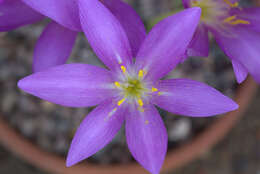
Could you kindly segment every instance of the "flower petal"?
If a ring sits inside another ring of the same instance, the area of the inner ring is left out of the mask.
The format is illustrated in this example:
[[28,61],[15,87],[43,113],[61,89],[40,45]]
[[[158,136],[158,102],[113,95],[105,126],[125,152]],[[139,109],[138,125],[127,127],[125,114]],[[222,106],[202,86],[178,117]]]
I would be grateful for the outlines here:
[[242,64],[245,69],[252,75],[254,79],[260,83],[260,73],[259,69],[260,65],[260,36],[259,32],[257,32],[250,30],[250,31],[245,28],[241,27],[240,27],[229,28],[231,29],[228,31],[216,31],[212,30],[216,40],[220,46],[227,56],[236,61]]
[[156,25],[148,35],[141,47],[137,56],[136,60],[136,64],[139,69],[143,69],[147,71],[147,77],[155,79],[161,78],[174,68],[181,60],[186,51],[187,47],[191,40],[196,28],[199,21],[201,11],[198,7],[184,10],[163,20]]
[[81,28],[79,18],[77,1],[73,0],[22,0],[22,1],[35,10],[44,15],[52,19],[58,23],[72,30],[76,30],[77,31],[81,30]]
[[154,96],[153,100],[152,102],[162,108],[170,112],[177,114],[191,116],[195,117],[200,116],[210,116],[227,112],[237,109],[238,105],[233,101],[229,98],[220,93],[220,92],[209,86],[199,82],[185,79],[172,79],[168,80],[159,81],[158,88],[161,93],[161,95]]
[[208,57],[209,53],[209,45],[208,30],[201,24],[200,24],[197,29],[194,35],[192,40],[189,45],[189,48],[187,50],[187,55],[190,56]]
[[142,43],[146,36],[146,30],[144,25],[140,17],[139,16],[131,6],[124,2],[120,0],[102,0],[103,4],[112,12],[119,21],[124,29],[128,37],[132,50],[133,56],[135,57]]
[[244,67],[243,65],[238,62],[239,61],[232,60],[232,63],[235,75],[236,75],[236,80],[237,78],[238,83],[242,83],[246,78],[248,74],[248,72]]
[[97,55],[110,69],[115,69],[113,68],[119,67],[119,63],[128,64],[132,57],[131,50],[126,33],[125,32],[120,23],[112,13],[100,2],[96,0],[79,0],[79,4],[80,18],[82,25],[83,30],[90,44]]
[[260,9],[259,7],[256,7],[252,8],[246,8],[234,10],[234,14],[232,14],[237,16],[237,18],[245,20],[250,22],[250,24],[245,25],[241,25],[241,27],[243,26],[247,28],[255,30],[255,31],[260,32],[260,17],[259,19],[260,13]]
[[164,161],[167,149],[167,138],[168,138],[165,126],[158,112],[154,106],[149,105],[144,108],[144,113],[137,110],[130,110],[130,115],[126,116],[126,136],[129,149],[134,157],[142,166],[153,174],[159,174],[160,169]]
[[43,19],[45,17],[40,14],[29,7],[19,0],[5,0],[1,2],[0,7],[0,31],[8,31],[19,27],[25,25],[37,22],[38,21]]
[[72,141],[67,158],[67,163],[65,164],[69,167],[85,159],[94,154],[101,149],[113,139],[115,135],[120,129],[123,123],[124,119],[124,108],[121,107],[115,111],[113,115],[109,115],[114,112],[113,111],[116,104],[110,100],[103,103],[93,110],[83,121],[79,127]]
[[182,0],[182,1],[184,8],[189,8],[190,6],[191,0]]
[[34,72],[42,71],[55,66],[65,64],[70,55],[76,39],[77,33],[77,32],[68,29],[54,22],[51,22],[46,28],[43,32],[38,41],[35,48],[34,55],[33,66]]
[[98,104],[102,102],[111,96],[111,90],[109,85],[112,81],[109,72],[105,69],[89,65],[83,64],[67,64],[48,69],[48,70],[40,72],[31,75],[23,79],[18,82],[18,86],[24,91],[48,101],[65,106],[76,107],[93,106]]

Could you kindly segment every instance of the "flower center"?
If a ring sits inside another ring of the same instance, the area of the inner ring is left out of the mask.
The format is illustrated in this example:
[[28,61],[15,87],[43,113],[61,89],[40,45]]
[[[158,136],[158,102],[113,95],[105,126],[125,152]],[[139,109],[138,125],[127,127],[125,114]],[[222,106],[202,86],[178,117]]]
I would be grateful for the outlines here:
[[[117,105],[120,106],[125,102],[127,102],[131,104],[135,104],[137,105],[139,110],[143,112],[143,106],[148,100],[149,96],[153,93],[157,92],[159,90],[156,88],[151,86],[144,78],[147,73],[145,70],[139,70],[137,74],[135,71],[131,72],[127,71],[126,67],[122,65],[121,68],[120,76],[120,80],[114,82],[114,84],[115,88],[119,90],[119,95],[120,97],[118,101],[117,100]],[[159,96],[159,91],[158,94]]]
[[201,9],[201,19],[202,21],[207,23],[208,22],[214,18],[218,17],[220,14],[217,13],[221,10],[219,9],[218,8],[218,3],[214,1],[210,0],[192,0],[191,2],[191,6],[194,7],[200,7]]
[[224,24],[234,25],[241,24],[250,24],[250,22],[246,20],[240,19],[235,15],[231,16],[228,11],[232,8],[238,8],[239,3],[237,2],[233,3],[228,0],[217,1],[215,0],[192,0],[191,2],[191,6],[194,7],[200,7],[202,11],[201,16],[201,21],[208,25],[220,25],[222,26]]
[[132,78],[134,79],[130,78],[129,78],[127,82],[126,82],[124,86],[123,84],[123,89],[126,97],[130,96],[133,97],[140,97],[143,92],[144,90],[145,92],[145,88],[141,81],[138,79]]

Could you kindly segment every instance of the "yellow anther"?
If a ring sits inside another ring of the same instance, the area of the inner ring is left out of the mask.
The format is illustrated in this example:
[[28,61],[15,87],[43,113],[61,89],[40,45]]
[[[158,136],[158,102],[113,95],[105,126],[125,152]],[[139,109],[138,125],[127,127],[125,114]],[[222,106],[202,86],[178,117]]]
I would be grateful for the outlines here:
[[159,97],[161,94],[162,96],[162,92],[158,92]]
[[250,24],[250,22],[245,20],[239,19],[238,20],[236,15],[233,16],[231,16],[224,19],[224,22],[232,25],[243,24]]
[[120,101],[118,101],[117,105],[120,106],[125,100],[125,98],[121,99]]
[[237,2],[233,3],[228,0],[225,0],[223,1],[231,7],[234,8],[234,7],[238,7],[239,5],[239,3]]
[[138,99],[138,101],[137,101],[140,107],[144,106],[143,105],[143,103],[142,99]]
[[145,124],[149,124],[149,121],[147,120],[146,119]]
[[229,23],[232,25],[243,24],[250,24],[250,22],[245,20],[238,19]]
[[116,81],[115,83],[114,81],[114,85],[119,88],[120,88],[120,83]]
[[231,16],[224,19],[224,22],[228,23],[235,19],[236,19],[236,15]]
[[123,73],[127,72],[126,71],[126,67],[122,65],[121,67],[120,67]]
[[152,92],[157,92],[159,90],[156,88],[152,87]]
[[138,74],[138,78],[141,79],[143,78],[145,73],[144,70],[139,70]]

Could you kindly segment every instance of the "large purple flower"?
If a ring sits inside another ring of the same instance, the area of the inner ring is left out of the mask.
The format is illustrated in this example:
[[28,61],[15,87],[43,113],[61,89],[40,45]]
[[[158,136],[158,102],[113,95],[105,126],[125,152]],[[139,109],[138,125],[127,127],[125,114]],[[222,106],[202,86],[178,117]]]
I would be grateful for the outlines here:
[[82,107],[98,105],[83,121],[77,131],[70,148],[67,159],[67,166],[71,166],[92,155],[109,143],[125,121],[126,136],[129,149],[136,160],[145,168],[154,174],[158,174],[163,163],[167,149],[167,132],[160,116],[154,104],[173,113],[195,117],[200,116],[209,116],[231,111],[238,108],[237,104],[216,90],[202,83],[185,79],[179,79],[159,80],[170,71],[181,61],[180,57],[184,54],[197,26],[200,16],[200,8],[192,8],[176,14],[165,19],[155,26],[141,45],[135,59],[128,40],[134,39],[128,38],[124,29],[114,15],[102,4],[95,0],[79,0],[79,8],[82,27],[93,49],[99,57],[110,70],[86,64],[70,64],[57,66],[44,71],[38,72],[19,81],[18,86],[28,93],[57,104],[73,107]]
[[202,10],[201,21],[190,45],[187,52],[188,56],[208,56],[209,50],[208,34],[208,30],[211,31],[219,45],[226,54],[231,59],[236,77],[239,83],[243,82],[247,76],[248,72],[254,77],[254,79],[260,83],[260,73],[259,69],[260,65],[260,8],[240,8],[237,0],[183,0],[185,8],[194,7],[201,7]]
[[[80,22],[77,1],[73,0],[2,0],[0,3],[0,31],[9,31],[28,24],[34,23],[41,20],[46,16],[53,20],[45,29],[39,39],[35,47],[33,64],[33,68],[35,72],[41,71],[54,66],[64,64],[70,56],[78,32],[82,30]],[[120,0],[107,0],[103,2],[106,6],[116,17],[122,25],[125,30],[127,35],[133,38],[132,36],[137,36],[132,40],[130,40],[131,48],[136,54],[140,45],[145,37],[145,28],[136,12],[128,5]]]

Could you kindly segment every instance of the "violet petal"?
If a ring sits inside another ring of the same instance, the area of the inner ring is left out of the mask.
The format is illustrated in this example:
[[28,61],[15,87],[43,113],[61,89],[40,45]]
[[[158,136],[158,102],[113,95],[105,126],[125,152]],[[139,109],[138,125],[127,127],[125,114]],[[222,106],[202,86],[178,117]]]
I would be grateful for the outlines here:
[[103,4],[112,12],[119,21],[124,29],[128,37],[131,47],[134,58],[135,57],[142,43],[146,36],[146,32],[145,27],[140,17],[131,6],[124,2],[120,0],[102,0]]
[[147,71],[147,77],[154,79],[158,79],[163,77],[175,67],[182,59],[195,31],[199,21],[200,17],[201,9],[196,7],[197,8],[190,8],[169,17],[163,20],[156,25],[147,36],[140,49],[136,59],[136,64],[139,69],[143,69]]
[[212,116],[217,114],[221,114],[227,112],[232,111],[238,108],[238,105],[234,101],[229,98],[225,96],[215,89],[205,84],[196,81],[184,79],[171,79],[169,80],[165,80],[161,81],[158,85],[158,89],[161,94],[153,97],[152,102],[157,105],[161,108],[173,113],[187,116],[198,117]]
[[182,0],[182,1],[184,8],[189,8],[190,6],[191,0]]
[[144,107],[144,112],[140,112],[139,110],[130,110],[129,115],[126,116],[126,136],[129,149],[134,157],[142,166],[153,174],[159,174],[161,168],[164,161],[167,149],[167,138],[168,138],[165,126],[158,112],[154,106],[150,105]]
[[209,53],[209,44],[208,31],[205,26],[202,25],[204,24],[200,24],[196,30],[196,31],[191,42],[190,41],[189,48],[187,50],[187,55],[190,56],[208,57]]
[[254,30],[258,32],[260,32],[260,20],[259,15],[260,17],[260,8],[258,7],[252,7],[254,8],[249,8],[237,9],[233,11],[235,12],[231,15],[236,15],[238,19],[240,19],[248,21],[251,24],[241,25],[239,26]]
[[58,23],[72,30],[80,31],[81,29],[79,18],[78,8],[77,1],[75,0],[20,0],[22,1],[29,6],[40,13],[52,19]]
[[242,83],[246,78],[248,74],[248,72],[244,66],[240,63],[238,61],[232,60],[232,64],[236,78],[238,83]]
[[80,18],[83,30],[90,44],[97,55],[110,69],[114,69],[119,66],[119,63],[128,64],[132,58],[131,49],[127,36],[123,28],[120,23],[112,13],[100,2],[96,0],[79,0],[79,4]]
[[42,71],[54,66],[65,64],[70,55],[76,39],[77,33],[77,32],[67,29],[60,25],[55,22],[51,22],[45,29],[39,39],[36,45],[34,52],[33,68],[35,72]]
[[21,26],[23,26],[29,24],[34,23],[43,19],[45,17],[35,11],[19,0],[5,0],[1,2],[0,7],[0,32],[12,30]]
[[64,106],[77,107],[93,106],[98,104],[104,101],[112,95],[110,84],[113,83],[109,72],[105,69],[98,67],[90,65],[82,64],[66,64],[50,68],[44,71],[38,72],[26,77],[18,82],[18,86],[24,91],[47,101],[62,105]]
[[113,111],[116,104],[109,100],[98,106],[88,115],[86,117],[78,128],[76,133],[73,139],[68,153],[66,165],[69,167],[85,159],[94,154],[101,149],[113,139],[116,134],[120,129],[123,123],[124,119],[124,114],[125,108],[119,108],[114,114],[110,115]]
[[242,64],[245,69],[251,74],[256,81],[260,83],[260,73],[259,69],[260,65],[260,36],[259,32],[254,32],[256,31],[250,30],[250,31],[243,27],[234,27],[227,31],[223,31],[215,30],[217,31],[212,30],[216,40],[220,46],[227,56],[236,61]]

